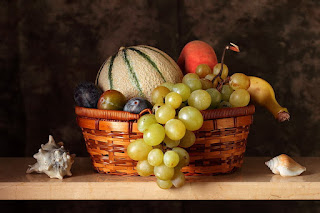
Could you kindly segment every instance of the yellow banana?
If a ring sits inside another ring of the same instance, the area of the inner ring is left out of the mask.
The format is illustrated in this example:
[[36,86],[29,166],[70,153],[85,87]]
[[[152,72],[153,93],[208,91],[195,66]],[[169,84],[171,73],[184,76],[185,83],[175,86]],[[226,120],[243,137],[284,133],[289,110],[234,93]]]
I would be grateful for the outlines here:
[[287,108],[281,107],[277,101],[275,97],[275,93],[271,85],[266,81],[260,78],[252,76],[249,76],[250,82],[250,87],[246,90],[250,93],[250,97],[253,102],[262,106],[269,110],[274,116],[278,121],[282,122],[290,119],[290,115],[288,111]]

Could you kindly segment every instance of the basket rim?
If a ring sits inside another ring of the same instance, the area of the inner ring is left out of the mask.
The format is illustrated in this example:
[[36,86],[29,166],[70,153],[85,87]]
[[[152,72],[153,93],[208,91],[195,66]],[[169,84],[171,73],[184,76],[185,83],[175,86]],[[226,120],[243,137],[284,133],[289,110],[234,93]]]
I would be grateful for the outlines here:
[[[124,111],[112,110],[105,110],[92,108],[88,108],[77,106],[75,106],[75,113],[77,116],[98,119],[114,120],[123,121],[134,121],[138,120],[141,116],[141,112],[140,114],[136,114]],[[212,109],[200,111],[202,113],[204,120],[208,120],[221,118],[236,117],[249,115],[253,115],[255,112],[255,106],[253,105],[249,105],[245,107],[226,108],[216,109]]]

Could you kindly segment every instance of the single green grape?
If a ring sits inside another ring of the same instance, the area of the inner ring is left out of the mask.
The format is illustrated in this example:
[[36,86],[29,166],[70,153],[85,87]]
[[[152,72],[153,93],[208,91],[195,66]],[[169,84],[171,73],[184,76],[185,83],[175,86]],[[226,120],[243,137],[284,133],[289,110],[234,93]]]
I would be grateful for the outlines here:
[[250,95],[248,91],[244,89],[236,89],[231,95],[229,100],[230,104],[234,107],[243,107],[248,105],[250,101]]
[[179,155],[179,162],[177,166],[179,168],[181,168],[188,165],[190,161],[190,157],[187,151],[184,149],[180,147],[176,147],[171,150],[175,152]]
[[165,97],[170,91],[167,87],[161,86],[159,86],[154,89],[153,90],[151,94],[151,101],[153,105],[159,103],[164,103],[164,99]]
[[178,188],[184,185],[185,183],[185,175],[181,172],[179,168],[177,168],[176,170],[175,168],[175,172],[174,175],[171,180],[172,184],[177,188]]
[[145,143],[143,139],[139,139],[135,141],[130,143],[127,148],[127,153],[130,158],[137,161],[142,160],[146,160],[150,151],[152,150],[152,146],[149,145]]
[[170,82],[166,82],[162,84],[159,86],[163,86],[167,88],[171,91],[172,91],[172,89],[174,85],[175,84]]
[[182,83],[186,84],[189,88],[190,88],[191,92],[202,88],[202,85],[200,79],[198,75],[194,73],[189,73],[185,75],[182,80]]
[[169,120],[174,118],[176,114],[176,113],[175,109],[170,106],[170,105],[165,104],[159,108],[156,112],[155,116],[158,123],[162,124],[166,124]]
[[175,152],[170,150],[170,151],[165,152],[163,159],[164,164],[168,167],[172,167],[172,168],[176,166],[179,162],[179,155]]
[[209,80],[207,79],[200,79],[202,85],[202,89],[205,90],[206,90],[213,87],[213,83]]
[[166,136],[163,142],[164,142],[167,147],[169,148],[173,148],[178,146],[180,142],[180,140],[171,140],[166,134]]
[[158,186],[162,189],[169,189],[171,188],[173,184],[172,184],[171,180],[162,180],[158,178],[157,177],[157,181],[156,182]]
[[195,71],[195,72],[200,78],[204,78],[207,75],[211,73],[212,73],[212,71],[210,67],[206,64],[202,64],[198,65]]
[[202,87],[202,85],[200,79],[187,79],[189,80],[184,80],[183,83],[187,85],[190,88],[191,92],[197,90],[201,89]]
[[178,83],[174,85],[172,91],[177,93],[181,95],[182,99],[183,102],[187,100],[189,97],[191,93],[191,91],[189,87],[185,84],[181,83]]
[[147,160],[141,160],[143,161],[138,161],[137,166],[136,164],[136,169],[139,175],[142,176],[149,176],[153,174],[154,168],[154,167],[149,164]]
[[156,124],[157,122],[155,116],[156,115],[151,114],[148,114],[141,116],[137,123],[137,127],[140,132],[144,132],[147,128],[148,129],[151,124]]
[[[221,77],[221,79],[225,80],[227,78],[228,74],[228,68],[224,63],[223,65],[223,69],[222,73],[220,77]],[[215,65],[213,69],[213,73],[214,75],[218,75],[220,71],[221,67],[221,63],[219,63]]]
[[205,90],[210,94],[211,98],[211,102],[210,107],[213,108],[217,108],[217,107],[221,101],[222,100],[222,96],[220,92],[215,88],[212,88]]
[[222,100],[225,101],[229,101],[230,97],[230,96],[233,92],[234,90],[229,86],[231,85],[223,85],[221,90]]
[[191,106],[186,106],[188,107],[184,107],[179,111],[178,116],[179,120],[181,120],[185,125],[186,129],[191,131],[195,131],[201,128],[203,123],[203,117],[200,111],[197,109]]
[[165,125],[165,134],[172,140],[180,140],[185,135],[186,129],[186,128],[183,122],[178,119],[170,119]]
[[195,142],[196,141],[196,137],[194,133],[191,131],[187,130],[184,137],[180,140],[180,142],[179,146],[184,148],[188,148],[192,146]]
[[154,174],[158,179],[165,180],[171,180],[172,176],[173,178],[174,172],[174,168],[168,167],[163,163],[161,165],[157,166],[154,167]]
[[167,104],[171,106],[171,107],[175,109],[179,108],[180,104],[181,106],[182,100],[182,96],[175,92],[171,92],[167,94],[165,98],[165,104]]
[[187,74],[183,77],[182,83],[184,80],[196,79],[200,79],[198,75],[194,73],[189,73]]
[[157,123],[158,124],[154,124],[150,125],[148,129],[144,131],[143,136],[143,140],[144,138],[145,143],[151,146],[155,146],[159,144],[164,140],[165,136],[165,130],[163,126]]
[[188,100],[188,105],[197,108],[199,110],[203,110],[207,109],[210,106],[211,102],[211,97],[209,93],[207,91],[203,90],[197,90],[192,92]]
[[152,166],[157,166],[161,165],[163,161],[163,157],[164,155],[162,151],[163,150],[157,149],[159,148],[155,148],[149,152],[148,157],[148,163]]
[[223,102],[219,103],[218,108],[231,108],[232,106],[229,102],[225,101],[221,101]]
[[233,74],[230,78],[229,85],[230,85],[232,89],[236,90],[237,89],[245,89],[245,90],[249,88],[250,86],[250,81],[249,77],[242,73],[237,73]]

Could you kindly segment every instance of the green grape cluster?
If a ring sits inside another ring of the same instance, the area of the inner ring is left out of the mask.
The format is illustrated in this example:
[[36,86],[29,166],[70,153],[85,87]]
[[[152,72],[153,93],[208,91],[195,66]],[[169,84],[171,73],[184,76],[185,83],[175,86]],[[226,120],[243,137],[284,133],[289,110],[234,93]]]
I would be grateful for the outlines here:
[[[203,118],[200,111],[209,107],[211,103],[211,98],[209,93],[201,89],[193,90],[190,86],[198,84],[190,81],[185,81],[191,84],[190,85],[183,83],[174,84],[170,83],[165,83],[153,90],[151,97],[152,101],[154,105],[153,110],[153,114],[148,114],[141,116],[137,123],[138,130],[143,133],[143,138],[130,143],[127,149],[128,156],[132,159],[139,161],[136,168],[139,176],[145,176],[154,175],[157,179],[156,184],[163,189],[168,189],[172,187],[180,187],[184,185],[185,181],[185,176],[180,170],[189,164],[190,158],[188,153],[185,149],[190,147],[195,143],[196,139],[194,132],[202,127],[203,122]],[[198,75],[190,75],[187,78],[199,80]]]
[[139,175],[144,176],[154,175],[157,179],[156,184],[163,189],[168,189],[172,187],[180,187],[184,185],[185,181],[185,177],[181,169],[189,164],[190,158],[186,148],[190,147],[195,143],[196,139],[194,132],[200,129],[203,124],[203,117],[200,111],[208,109],[247,106],[250,100],[250,96],[247,90],[250,85],[249,78],[245,75],[237,72],[228,78],[228,67],[224,64],[221,72],[221,64],[217,64],[212,71],[208,65],[202,64],[197,67],[196,73],[190,73],[184,76],[181,83],[174,84],[167,82],[155,88],[151,94],[151,98],[153,106],[153,114],[148,114],[141,116],[137,123],[138,130],[143,133],[143,138],[130,143],[127,149],[128,155],[131,159],[139,161],[136,168]]
[[[247,90],[250,86],[250,82],[249,77],[242,73],[236,73],[228,77],[229,71],[228,67],[224,64],[218,63],[211,70],[209,66],[205,64],[201,64],[197,67],[195,72],[197,75],[197,77],[193,76],[196,74],[189,75],[188,73],[185,77],[185,82],[190,82],[189,78],[190,79],[199,79],[202,85],[202,88],[194,91],[191,94],[192,98],[188,102],[189,106],[193,106],[200,110],[207,109],[223,108],[234,107],[243,107],[248,105],[250,101],[250,95]],[[210,95],[211,101],[208,108],[208,98],[201,90],[201,89],[206,91]],[[222,71],[220,70],[222,65]]]

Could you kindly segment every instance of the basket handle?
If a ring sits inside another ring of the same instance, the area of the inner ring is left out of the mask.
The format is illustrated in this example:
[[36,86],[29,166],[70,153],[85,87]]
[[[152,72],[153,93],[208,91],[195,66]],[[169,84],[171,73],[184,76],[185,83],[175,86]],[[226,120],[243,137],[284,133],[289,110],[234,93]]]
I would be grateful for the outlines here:
[[145,112],[149,112],[147,113],[152,114],[152,111],[148,108],[147,108],[143,110],[139,113],[139,117],[141,117]]

